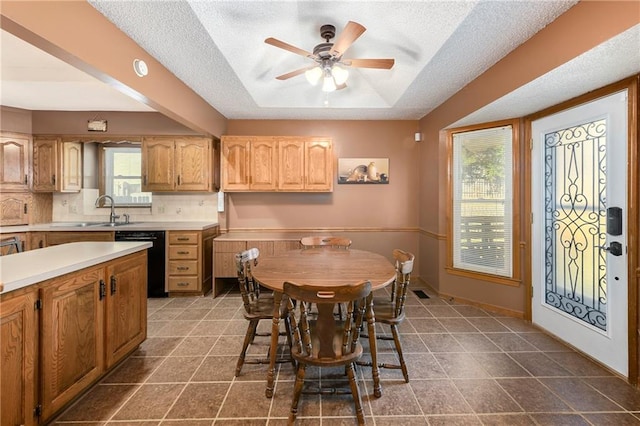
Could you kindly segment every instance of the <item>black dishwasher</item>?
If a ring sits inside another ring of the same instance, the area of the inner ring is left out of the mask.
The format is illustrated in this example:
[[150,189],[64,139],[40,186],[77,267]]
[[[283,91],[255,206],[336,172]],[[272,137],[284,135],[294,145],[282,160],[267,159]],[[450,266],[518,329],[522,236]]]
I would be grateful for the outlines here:
[[148,265],[147,270],[148,274],[147,289],[148,287],[147,297],[167,297],[168,295],[165,289],[165,231],[115,231],[115,241],[147,241],[152,242],[153,246],[148,249]]

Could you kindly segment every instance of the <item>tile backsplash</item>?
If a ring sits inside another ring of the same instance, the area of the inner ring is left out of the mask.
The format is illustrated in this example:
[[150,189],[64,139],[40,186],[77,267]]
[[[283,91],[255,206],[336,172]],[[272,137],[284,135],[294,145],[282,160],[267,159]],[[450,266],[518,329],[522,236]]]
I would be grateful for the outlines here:
[[[115,211],[117,215],[129,214],[131,222],[188,221],[218,221],[217,204],[217,193],[171,194],[162,194],[154,193],[151,208],[132,208],[116,207]],[[53,193],[53,222],[89,221],[109,221],[109,207],[95,208],[95,201],[99,195],[98,189],[84,189],[77,193]]]

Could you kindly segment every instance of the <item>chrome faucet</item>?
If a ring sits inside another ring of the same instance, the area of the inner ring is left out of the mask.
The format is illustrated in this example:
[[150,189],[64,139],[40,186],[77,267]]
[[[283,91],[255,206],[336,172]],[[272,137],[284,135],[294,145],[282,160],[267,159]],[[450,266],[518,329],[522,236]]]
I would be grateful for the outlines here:
[[105,194],[100,196],[96,199],[95,206],[95,207],[99,207],[99,204],[101,200],[106,199],[110,200],[110,207],[111,209],[110,214],[110,218],[109,222],[112,223],[116,223],[116,218],[117,220],[120,216],[116,215],[115,212],[115,206],[113,198],[110,196]]

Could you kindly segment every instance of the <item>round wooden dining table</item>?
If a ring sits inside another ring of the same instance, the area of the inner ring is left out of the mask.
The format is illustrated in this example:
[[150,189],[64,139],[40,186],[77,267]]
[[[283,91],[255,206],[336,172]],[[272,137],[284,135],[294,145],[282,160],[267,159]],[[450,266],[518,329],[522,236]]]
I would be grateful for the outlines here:
[[[285,281],[308,285],[315,285],[323,287],[369,281],[373,290],[381,289],[393,282],[396,276],[395,268],[387,258],[379,254],[362,250],[324,247],[288,251],[271,256],[260,256],[258,263],[252,270],[253,277],[261,285],[274,291],[274,311],[271,338],[270,363],[267,376],[266,396],[270,399],[273,395],[276,360],[283,286]],[[374,387],[374,396],[381,397],[381,390],[377,360],[377,348],[373,312],[368,312],[367,321]]]

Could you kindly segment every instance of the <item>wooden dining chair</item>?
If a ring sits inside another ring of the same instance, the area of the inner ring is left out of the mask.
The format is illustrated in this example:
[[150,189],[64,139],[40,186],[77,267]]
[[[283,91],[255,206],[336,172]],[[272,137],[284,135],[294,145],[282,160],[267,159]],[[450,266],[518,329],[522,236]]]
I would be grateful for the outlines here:
[[[307,365],[322,367],[344,366],[348,377],[350,391],[354,400],[357,419],[359,424],[365,424],[361,398],[355,374],[355,363],[362,355],[363,349],[358,340],[358,333],[361,326],[366,308],[370,308],[371,283],[366,280],[355,284],[325,287],[295,284],[291,282],[284,282],[284,294],[288,298],[287,313],[293,336],[291,355],[297,363],[296,378],[288,424],[293,424],[296,418],[299,400],[304,388],[305,373]],[[346,303],[347,311],[345,320],[337,319],[333,313],[337,303]],[[318,388],[313,391],[307,387],[304,393],[346,393],[349,391],[333,388]],[[317,312],[311,314],[311,305],[315,305]]]
[[353,242],[350,239],[342,237],[328,236],[309,236],[301,238],[300,242],[303,248],[326,247],[332,247],[349,248]]
[[[394,340],[395,348],[399,360],[399,364],[382,363],[378,364],[378,368],[401,369],[405,382],[409,382],[409,377],[407,367],[403,355],[400,337],[398,327],[405,318],[405,302],[415,257],[412,253],[406,252],[399,249],[394,249],[393,256],[395,261],[396,277],[391,287],[391,296],[379,297],[373,297],[373,309],[376,324],[385,324],[389,326],[393,336],[383,335],[377,333],[376,338],[380,340]],[[359,362],[358,365],[371,365],[371,362]]]
[[[238,377],[244,364],[269,364],[269,359],[254,358],[246,359],[246,353],[250,344],[252,344],[256,336],[271,336],[271,333],[259,332],[257,330],[258,325],[261,320],[267,320],[272,321],[274,310],[274,300],[272,294],[261,294],[261,290],[259,285],[253,278],[251,271],[258,264],[259,252],[258,248],[253,248],[235,254],[238,281],[244,308],[244,316],[249,322],[245,336],[242,349],[236,365],[235,376]],[[288,359],[279,359],[278,362],[291,361]],[[285,325],[288,330],[288,322],[285,318]]]

